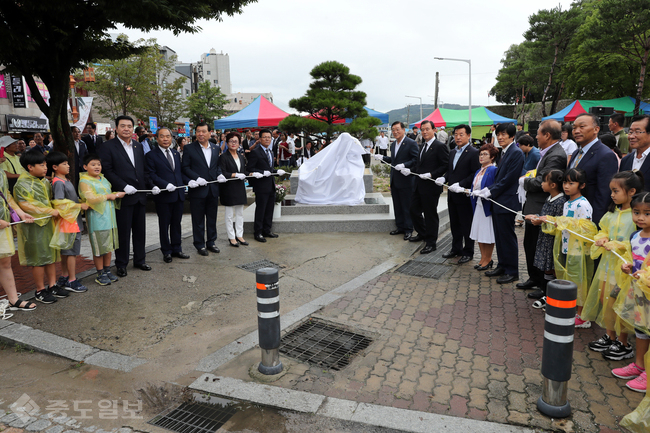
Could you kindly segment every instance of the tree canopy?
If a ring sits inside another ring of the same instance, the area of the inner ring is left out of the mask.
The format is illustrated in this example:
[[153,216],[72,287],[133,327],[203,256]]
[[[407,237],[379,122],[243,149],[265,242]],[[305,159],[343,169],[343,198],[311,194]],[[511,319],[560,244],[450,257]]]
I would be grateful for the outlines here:
[[214,87],[206,81],[199,84],[197,91],[188,97],[188,108],[190,120],[195,125],[201,122],[210,122],[223,116],[225,113],[224,107],[228,101],[225,94],[221,92],[220,87]]

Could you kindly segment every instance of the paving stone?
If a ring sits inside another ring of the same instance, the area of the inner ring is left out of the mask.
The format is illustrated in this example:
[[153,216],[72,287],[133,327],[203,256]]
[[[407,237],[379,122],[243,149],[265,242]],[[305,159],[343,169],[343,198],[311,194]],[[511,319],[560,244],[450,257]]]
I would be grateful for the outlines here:
[[43,433],[62,433],[65,429],[66,428],[60,425],[55,425],[45,430],[45,432]]
[[26,426],[26,431],[33,432],[40,431],[45,429],[51,426],[53,424],[48,420],[39,419]]
[[12,421],[8,423],[9,426],[21,429],[25,427],[31,423],[37,420],[37,418],[33,417],[18,417]]

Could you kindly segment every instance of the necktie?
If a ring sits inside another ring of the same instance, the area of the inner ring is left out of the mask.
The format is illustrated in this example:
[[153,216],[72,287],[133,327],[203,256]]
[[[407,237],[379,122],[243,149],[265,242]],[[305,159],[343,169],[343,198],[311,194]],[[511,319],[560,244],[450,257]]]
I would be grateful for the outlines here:
[[270,167],[273,167],[273,163],[272,154],[269,148],[266,149],[267,155],[267,156],[269,163]]
[[172,170],[174,170],[174,165],[172,156],[169,149],[167,149],[166,152],[166,156]]
[[583,149],[580,149],[574,165],[573,168],[577,168],[577,167],[579,163],[582,158],[584,151],[583,153]]
[[420,156],[421,159],[425,153],[426,153],[428,145],[429,144],[425,142],[423,146],[422,152]]

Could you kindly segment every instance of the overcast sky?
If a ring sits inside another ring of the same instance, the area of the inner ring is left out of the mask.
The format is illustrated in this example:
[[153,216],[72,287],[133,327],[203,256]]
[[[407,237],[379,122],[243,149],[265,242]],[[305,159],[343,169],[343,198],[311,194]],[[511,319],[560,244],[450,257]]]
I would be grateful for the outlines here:
[[367,93],[367,106],[383,112],[410,104],[419,105],[419,100],[404,95],[421,97],[423,103],[433,103],[435,73],[440,72],[439,102],[468,104],[468,63],[434,60],[433,57],[472,59],[472,102],[473,106],[495,104],[494,98],[488,98],[488,92],[494,84],[503,53],[512,44],[521,42],[528,25],[528,17],[541,9],[549,9],[561,4],[565,10],[570,6],[571,0],[489,0],[404,0],[400,1],[378,0],[261,0],[245,7],[242,14],[216,22],[203,21],[199,23],[203,30],[199,33],[174,36],[170,30],[146,33],[118,28],[132,39],[153,37],[177,52],[180,62],[195,62],[212,48],[229,54],[233,92],[273,92],[275,104],[286,111],[292,111],[288,105],[289,100],[304,95],[311,80],[308,72],[322,61],[335,60],[346,65],[364,81],[359,88]]

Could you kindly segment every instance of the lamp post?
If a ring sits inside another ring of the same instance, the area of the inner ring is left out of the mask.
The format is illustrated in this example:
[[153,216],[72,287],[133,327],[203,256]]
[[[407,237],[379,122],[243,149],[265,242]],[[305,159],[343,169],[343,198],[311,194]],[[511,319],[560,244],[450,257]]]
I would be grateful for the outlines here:
[[422,99],[421,97],[411,96],[406,95],[405,97],[413,98],[421,100],[420,101],[420,120],[424,119],[423,118],[422,103]]
[[456,61],[468,63],[469,67],[469,125],[471,129],[471,112],[472,108],[471,97],[471,59],[463,59],[445,58],[435,57],[433,58],[437,60]]

